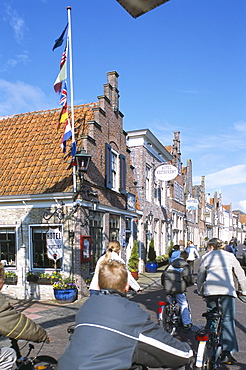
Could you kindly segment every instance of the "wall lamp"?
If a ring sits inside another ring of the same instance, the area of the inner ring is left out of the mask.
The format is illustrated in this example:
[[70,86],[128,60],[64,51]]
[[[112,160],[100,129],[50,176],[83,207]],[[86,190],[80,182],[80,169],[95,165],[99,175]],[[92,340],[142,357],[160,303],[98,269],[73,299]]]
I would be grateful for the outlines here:
[[91,158],[91,155],[87,154],[87,153],[83,148],[81,151],[76,153],[75,157],[79,179],[82,180],[83,178],[83,174],[87,172]]
[[55,209],[53,213],[50,214],[47,212],[44,213],[43,216],[44,219],[47,220],[51,219],[51,217],[55,215],[57,216],[59,220],[63,220],[65,216],[63,208],[64,204],[65,205],[63,201],[57,201],[56,199],[56,202],[57,204]]
[[152,212],[151,213],[151,210],[147,216],[147,221],[151,224],[153,220],[154,216]]

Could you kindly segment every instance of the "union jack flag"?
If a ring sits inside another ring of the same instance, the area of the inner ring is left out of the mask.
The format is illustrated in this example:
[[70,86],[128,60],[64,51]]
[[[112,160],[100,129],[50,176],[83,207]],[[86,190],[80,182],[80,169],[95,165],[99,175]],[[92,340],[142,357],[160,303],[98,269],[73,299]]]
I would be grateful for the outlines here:
[[63,90],[62,90],[59,104],[63,106],[65,106],[65,105],[67,102],[67,85],[65,80],[64,85]]

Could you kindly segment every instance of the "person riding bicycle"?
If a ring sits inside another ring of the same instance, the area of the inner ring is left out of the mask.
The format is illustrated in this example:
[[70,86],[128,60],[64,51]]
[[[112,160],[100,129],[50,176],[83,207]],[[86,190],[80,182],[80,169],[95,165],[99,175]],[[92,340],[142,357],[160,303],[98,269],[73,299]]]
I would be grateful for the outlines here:
[[163,286],[165,294],[168,295],[170,294],[173,295],[180,307],[181,312],[181,316],[184,329],[191,329],[192,325],[191,320],[191,316],[187,299],[185,293],[187,286],[193,284],[193,278],[189,264],[187,261],[188,256],[188,252],[182,251],[180,254],[180,258],[175,259],[166,269],[162,274],[161,278],[161,282]]
[[[0,293],[0,334],[7,337],[17,339],[22,339],[35,342],[43,342],[48,339],[47,333],[43,328],[27,317],[23,314],[17,311],[6,299],[2,293]],[[16,353],[13,348],[5,347],[0,347],[0,369],[8,370],[12,369],[12,367],[16,360]],[[4,282],[4,266],[0,261],[0,290],[2,289]]]
[[246,294],[246,279],[244,271],[239,262],[232,253],[225,252],[223,242],[217,238],[211,238],[208,243],[208,252],[201,259],[197,277],[197,284],[198,294],[206,298],[207,312],[221,308],[222,314],[222,350],[221,359],[223,363],[230,364],[237,362],[235,358],[233,358],[232,353],[238,351],[238,346],[235,329],[235,299],[237,296],[237,291],[240,291],[244,297]]
[[125,295],[129,288],[127,270],[125,265],[116,260],[112,260],[105,263],[101,264],[98,275],[99,286],[101,290],[98,295],[93,295],[82,305],[77,314],[75,330],[72,336],[69,344],[64,353],[58,361],[58,370],[64,370],[71,369],[76,370],[83,369],[90,370],[98,369],[102,370],[117,369],[125,370],[134,369],[138,369],[140,365],[152,367],[178,367],[189,363],[193,355],[193,353],[188,343],[183,343],[174,338],[166,332],[158,325],[154,322],[150,320],[149,314],[140,308],[138,304],[127,299]]
[[[125,261],[119,256],[120,250],[120,243],[117,241],[110,241],[108,245],[106,253],[101,256],[98,260],[95,268],[95,272],[92,279],[89,289],[90,295],[97,294],[99,294],[100,288],[99,289],[98,278],[98,272],[101,265],[103,263],[111,259],[112,260],[117,260],[124,264],[125,264]],[[141,288],[137,281],[134,279],[129,270],[128,271],[128,278],[129,284],[132,289],[137,292],[141,292]]]

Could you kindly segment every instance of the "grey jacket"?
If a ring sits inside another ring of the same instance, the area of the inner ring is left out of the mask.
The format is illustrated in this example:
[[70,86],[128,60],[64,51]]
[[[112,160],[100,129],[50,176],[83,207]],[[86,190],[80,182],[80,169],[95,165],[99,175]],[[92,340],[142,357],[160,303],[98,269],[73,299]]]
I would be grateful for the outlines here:
[[178,341],[166,332],[158,325],[150,320],[148,313],[142,310],[137,303],[130,301],[115,291],[109,292],[105,290],[105,294],[97,295],[92,295],[81,307],[76,316],[76,326],[75,331],[68,346],[58,362],[58,370],[66,370],[70,369],[75,370],[126,370],[130,369],[133,363],[141,364],[151,367],[178,367],[184,365],[189,362],[193,354],[189,345]]
[[176,294],[184,293],[186,290],[187,285],[191,284],[192,282],[192,276],[189,264],[182,258],[177,258],[170,264],[162,274],[161,278],[161,282],[166,293],[167,294],[171,293]]
[[228,252],[224,250],[214,250],[205,254],[201,259],[200,265],[198,271],[197,279],[197,283],[198,293],[203,296],[218,295],[227,295],[235,297],[237,296],[236,291],[238,290],[244,295],[246,295],[246,279],[244,271],[241,266],[239,262],[233,254]]

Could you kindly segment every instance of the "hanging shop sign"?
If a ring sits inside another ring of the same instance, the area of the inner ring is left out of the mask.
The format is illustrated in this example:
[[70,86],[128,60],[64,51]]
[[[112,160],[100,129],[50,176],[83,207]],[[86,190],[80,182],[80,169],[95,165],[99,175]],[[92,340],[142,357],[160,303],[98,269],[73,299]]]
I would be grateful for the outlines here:
[[189,198],[191,199],[187,199],[186,202],[186,209],[189,210],[197,210],[198,208],[198,200],[193,198]]
[[63,257],[63,247],[62,234],[60,230],[58,228],[54,229],[51,228],[47,231],[46,236],[47,250],[47,254],[48,258],[53,260],[55,261]]
[[158,166],[155,171],[155,178],[159,180],[166,181],[172,180],[178,175],[178,171],[176,167],[172,165],[164,164]]

